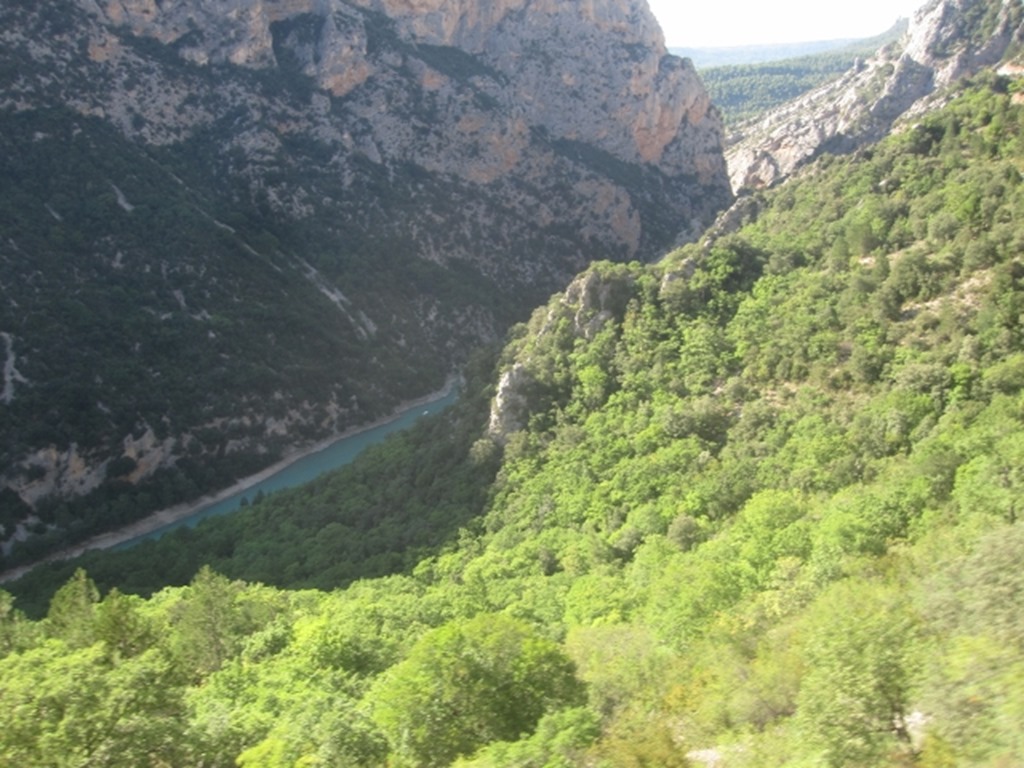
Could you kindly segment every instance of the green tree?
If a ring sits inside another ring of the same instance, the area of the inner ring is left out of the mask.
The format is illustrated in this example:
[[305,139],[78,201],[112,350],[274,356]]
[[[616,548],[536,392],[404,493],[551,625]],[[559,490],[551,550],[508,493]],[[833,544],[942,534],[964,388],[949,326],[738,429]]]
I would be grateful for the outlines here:
[[[369,720],[365,709],[344,695],[325,695],[322,690],[310,689],[301,698],[301,704],[282,713],[265,739],[238,755],[237,764],[242,768],[289,768],[326,765],[342,768],[356,768],[382,765],[386,758],[387,746],[379,732]],[[297,694],[301,683],[293,679],[288,687]]]
[[810,610],[807,646],[807,672],[803,679],[798,700],[798,718],[809,743],[820,747],[827,765],[836,767],[885,765],[893,753],[910,749],[907,717],[910,713],[910,687],[914,672],[913,653],[919,625],[905,593],[894,587],[857,580],[839,582],[824,593]]
[[170,644],[174,653],[188,673],[201,678],[216,670],[237,653],[244,638],[259,628],[271,618],[272,606],[263,603],[258,587],[248,587],[242,582],[232,581],[204,566],[196,575],[181,599],[170,612],[171,629]]
[[14,601],[11,595],[0,589],[0,658],[30,645],[38,632],[38,625],[26,620],[23,614],[14,608]]
[[971,553],[945,565],[926,585],[924,601],[934,651],[928,655],[922,697],[925,710],[933,717],[928,735],[961,760],[956,764],[987,765],[1014,764],[1024,752],[1024,735],[1020,728],[1007,726],[1024,718],[1024,614],[1020,611],[1024,600],[1024,572],[1019,565],[1024,546],[1024,524],[999,525],[981,537]]
[[155,645],[157,637],[153,625],[140,611],[142,599],[122,593],[115,587],[95,609],[95,634],[97,639],[105,643],[109,653],[118,657],[127,657],[134,656]]
[[606,625],[574,628],[565,641],[569,652],[578,665],[580,678],[586,682],[591,707],[605,718],[628,706],[643,707],[652,703],[660,694],[661,684],[674,658],[670,651],[657,643],[649,629],[639,625]]
[[454,768],[571,768],[585,763],[585,750],[600,736],[600,725],[596,714],[590,709],[581,707],[561,710],[544,716],[538,724],[535,732],[527,738],[514,742],[496,742],[478,752],[472,759],[455,761]]
[[95,766],[109,768],[189,764],[184,730],[185,718],[181,688],[177,686],[171,663],[159,651],[153,650],[120,664],[108,665],[105,650],[100,644],[75,650],[59,640],[51,640],[23,654],[14,654],[0,662],[0,766]]
[[402,765],[443,766],[493,741],[517,741],[521,736],[531,733],[544,713],[581,703],[584,689],[574,674],[573,664],[558,645],[522,622],[501,614],[483,614],[473,619],[454,621],[428,633],[412,648],[408,658],[386,673],[370,694],[374,718],[386,735],[394,753]]
[[72,647],[84,647],[92,644],[95,640],[96,605],[99,601],[99,590],[83,569],[79,568],[71,579],[55,593],[51,601],[47,617],[47,623],[51,635],[62,639]]
[[1024,435],[1016,431],[999,439],[982,454],[961,466],[957,474],[953,496],[965,516],[983,512],[1013,524],[1024,510],[1021,491],[1024,486]]

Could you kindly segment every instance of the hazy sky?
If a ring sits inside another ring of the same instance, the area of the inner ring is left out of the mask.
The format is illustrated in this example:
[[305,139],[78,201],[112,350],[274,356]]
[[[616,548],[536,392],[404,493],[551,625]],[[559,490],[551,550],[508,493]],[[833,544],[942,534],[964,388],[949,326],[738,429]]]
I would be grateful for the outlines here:
[[835,2],[828,0],[647,0],[660,23],[669,46],[698,47],[798,42],[873,36],[886,30],[900,17],[908,17],[927,0],[858,0]]

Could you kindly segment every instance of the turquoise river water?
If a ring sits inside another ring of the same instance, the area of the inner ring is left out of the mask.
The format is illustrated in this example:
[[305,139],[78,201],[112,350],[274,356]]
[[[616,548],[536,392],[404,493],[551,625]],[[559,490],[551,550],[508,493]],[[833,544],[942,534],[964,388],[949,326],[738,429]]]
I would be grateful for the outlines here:
[[366,448],[380,442],[389,435],[412,426],[422,416],[438,412],[452,404],[458,396],[457,388],[453,387],[449,393],[427,402],[423,402],[397,414],[387,422],[341,438],[320,450],[302,457],[277,472],[237,493],[202,508],[192,515],[140,536],[116,545],[113,549],[124,549],[142,541],[159,538],[169,532],[184,526],[193,527],[206,518],[230,513],[239,509],[244,500],[251,502],[261,493],[265,495],[275,491],[302,485],[329,471],[350,463]]

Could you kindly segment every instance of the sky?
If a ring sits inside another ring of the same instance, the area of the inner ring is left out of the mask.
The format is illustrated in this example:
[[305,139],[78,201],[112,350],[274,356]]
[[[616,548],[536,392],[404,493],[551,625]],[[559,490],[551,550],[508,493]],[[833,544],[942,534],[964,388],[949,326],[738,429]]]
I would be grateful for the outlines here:
[[826,0],[647,0],[665,34],[668,47],[716,47],[801,42],[847,38],[870,37],[885,31],[900,17],[908,17],[927,0],[860,0],[837,2]]

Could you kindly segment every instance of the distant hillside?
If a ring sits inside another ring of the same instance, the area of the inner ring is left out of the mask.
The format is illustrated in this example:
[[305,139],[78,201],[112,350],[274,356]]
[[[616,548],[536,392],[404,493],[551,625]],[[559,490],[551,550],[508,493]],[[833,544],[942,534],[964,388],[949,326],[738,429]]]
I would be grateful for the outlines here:
[[[709,56],[692,57],[715,104],[722,111],[726,123],[731,125],[752,118],[801,95],[849,70],[859,60],[874,54],[882,47],[900,38],[907,30],[907,22],[902,20],[884,34],[869,39],[812,43],[801,46],[774,46],[736,51],[736,60],[715,61]],[[740,52],[750,50],[749,56]]]
[[[311,765],[521,768],[525,766],[787,768],[1014,766],[1024,763],[1024,568],[1024,178],[1024,81],[985,71],[912,128],[854,155],[821,157],[777,188],[748,195],[721,227],[652,265],[595,263],[512,331],[496,362],[478,359],[460,405],[331,476],[159,542],[62,566],[66,581],[47,606],[46,569],[12,587],[41,620],[27,620],[0,592],[0,760],[25,768],[70,763],[109,767],[153,764],[259,768]],[[112,587],[156,593],[144,601]]]
[[691,59],[703,76],[705,70],[713,68],[767,63],[782,60],[800,58],[838,50],[859,42],[855,39],[836,39],[798,43],[717,47],[670,47],[669,52],[674,55]]

